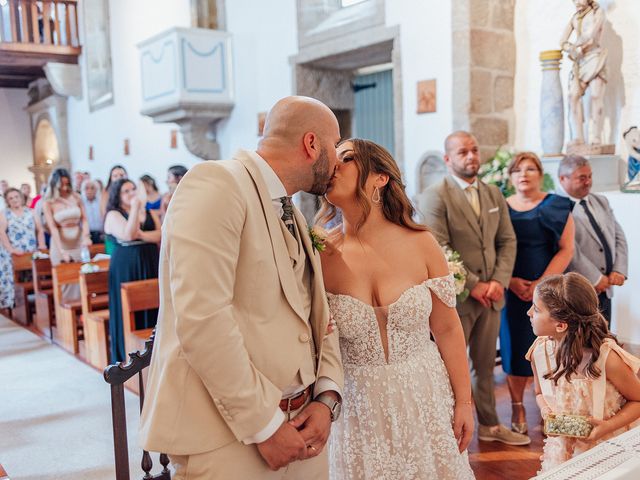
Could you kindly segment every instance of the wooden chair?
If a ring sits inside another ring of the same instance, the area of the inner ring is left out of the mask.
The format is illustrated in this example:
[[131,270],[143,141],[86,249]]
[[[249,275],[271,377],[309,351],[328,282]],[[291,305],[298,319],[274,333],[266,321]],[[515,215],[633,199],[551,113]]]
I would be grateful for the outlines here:
[[109,289],[108,281],[109,277],[108,269],[91,273],[80,273],[79,279],[81,300],[82,322],[84,330],[85,352],[86,360],[92,365],[102,370],[109,364],[109,309],[97,309],[94,300],[100,296],[108,295]]
[[[144,399],[144,384],[142,372],[150,363],[155,335],[153,331],[145,343],[143,352],[137,351],[129,354],[129,360],[126,364],[123,362],[108,366],[104,371],[105,381],[111,385],[111,398],[115,461],[116,480],[130,480],[126,416],[124,393],[124,383],[137,375],[138,385],[140,396],[140,411],[142,410]],[[143,450],[141,465],[145,475],[142,479],[171,480],[171,475],[168,468],[169,460],[166,454],[160,453],[159,461],[163,468],[159,474],[151,475],[153,463],[149,452]]]
[[152,328],[136,330],[135,319],[135,312],[158,308],[159,306],[159,288],[158,279],[149,279],[145,280],[121,283],[121,293],[123,328],[126,352],[141,350],[152,332]]
[[52,278],[52,265],[48,258],[42,259],[35,259],[31,261],[33,276],[33,280],[35,296],[35,319],[34,324],[37,329],[53,341],[53,327],[56,326],[55,317],[55,311],[53,299]]
[[[78,317],[81,313],[81,303],[80,299],[69,300],[62,298],[62,287],[66,285],[75,285],[79,283],[80,268],[82,267],[82,263],[76,262],[70,263],[62,263],[52,268],[53,286],[53,294],[56,317],[58,340],[60,346],[71,353],[75,354],[79,353],[79,340],[84,339],[84,332],[82,328],[82,323],[78,321]],[[108,304],[108,295],[100,295],[90,301],[98,308],[105,308]],[[102,260],[95,263],[102,269],[108,269],[109,264],[109,260]]]
[[14,277],[15,302],[11,312],[11,316],[14,321],[26,326],[32,323],[32,302],[30,302],[29,296],[34,293],[33,280],[24,281],[25,272],[32,272],[31,259],[31,253],[24,253],[17,255],[13,254],[12,258]]

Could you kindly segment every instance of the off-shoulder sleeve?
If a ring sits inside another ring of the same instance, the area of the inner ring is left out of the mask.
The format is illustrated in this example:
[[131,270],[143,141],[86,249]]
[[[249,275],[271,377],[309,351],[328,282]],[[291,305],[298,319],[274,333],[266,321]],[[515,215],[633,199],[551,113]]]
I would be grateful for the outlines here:
[[447,306],[452,308],[456,306],[456,295],[453,274],[441,277],[431,278],[425,282],[428,288]]
[[569,215],[574,207],[574,202],[567,198],[559,195],[549,194],[549,197],[540,208],[539,218],[542,226],[554,243],[558,244],[566,225]]

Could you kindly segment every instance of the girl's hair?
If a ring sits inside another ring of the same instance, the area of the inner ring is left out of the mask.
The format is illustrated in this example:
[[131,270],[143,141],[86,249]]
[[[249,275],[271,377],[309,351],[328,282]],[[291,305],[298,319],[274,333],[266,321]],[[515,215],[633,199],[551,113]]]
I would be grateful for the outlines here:
[[[357,139],[348,139],[339,143],[351,142],[353,147],[353,159],[359,172],[356,191],[356,199],[362,210],[362,215],[356,226],[356,231],[366,222],[371,210],[371,201],[363,188],[370,174],[386,174],[389,178],[388,183],[380,189],[381,208],[384,216],[387,220],[415,231],[428,231],[427,227],[414,221],[413,218],[415,210],[405,192],[405,186],[402,182],[400,170],[390,153],[383,147],[369,140]],[[325,225],[336,216],[336,207],[329,203],[323,196],[320,201],[321,205],[319,210],[315,217],[315,223]]]
[[540,173],[542,175],[544,172],[542,164],[539,158],[535,153],[531,152],[521,152],[516,155],[510,163],[508,167],[508,173],[510,176],[523,160],[529,160],[533,162]]
[[577,370],[582,360],[585,348],[591,350],[591,356],[585,368],[585,374],[592,378],[598,378],[601,372],[596,363],[600,354],[600,348],[604,341],[609,338],[617,342],[615,336],[609,332],[606,321],[599,309],[598,297],[594,288],[586,278],[575,272],[564,274],[553,275],[546,277],[537,285],[536,290],[538,297],[549,312],[550,317],[554,320],[566,323],[568,327],[565,335],[560,344],[557,353],[555,370],[545,374],[544,378],[553,380],[555,384],[564,375],[568,381]]
[[129,177],[128,176],[127,171],[124,166],[118,164],[113,166],[110,170],[108,178],[106,187],[104,189],[109,190],[112,184],[111,177],[114,170],[118,169],[122,169],[125,173],[125,178]]
[[55,169],[51,174],[49,180],[47,189],[45,193],[45,200],[54,200],[60,197],[60,189],[62,178],[67,178],[69,181],[69,185],[72,185],[70,173],[66,168],[61,167]]
[[156,182],[154,178],[147,174],[146,174],[139,178],[143,183],[149,186],[156,192],[158,192],[158,188]]
[[120,194],[122,187],[127,183],[132,183],[135,187],[135,184],[130,180],[126,178],[122,178],[124,179],[119,179],[114,182],[109,190],[109,195],[107,204],[106,208],[106,212],[113,210],[117,211],[124,214],[124,211],[121,205]]

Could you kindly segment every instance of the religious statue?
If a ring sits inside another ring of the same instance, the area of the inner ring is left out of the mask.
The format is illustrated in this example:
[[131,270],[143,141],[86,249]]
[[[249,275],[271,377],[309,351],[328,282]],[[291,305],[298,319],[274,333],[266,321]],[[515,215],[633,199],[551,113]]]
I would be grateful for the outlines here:
[[[583,154],[598,153],[614,153],[602,151],[603,103],[606,84],[606,68],[607,50],[600,45],[605,19],[605,13],[595,0],[573,0],[576,10],[567,27],[561,40],[561,48],[574,63],[569,78],[568,90],[569,100],[569,121],[571,128],[571,141],[568,146],[568,153],[579,153]],[[591,104],[590,112],[591,122],[589,126],[590,142],[585,141],[583,99],[588,88],[590,92]],[[569,40],[574,32],[573,41]]]
[[623,187],[623,191],[632,192],[640,192],[640,131],[637,126],[633,126],[622,135],[628,150],[628,162],[627,169],[628,177],[626,182]]

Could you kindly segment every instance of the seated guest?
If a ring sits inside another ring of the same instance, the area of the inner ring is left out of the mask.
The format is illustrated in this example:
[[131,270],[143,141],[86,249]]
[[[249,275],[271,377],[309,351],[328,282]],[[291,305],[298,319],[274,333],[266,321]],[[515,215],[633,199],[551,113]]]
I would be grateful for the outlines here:
[[27,253],[46,248],[44,237],[40,222],[31,210],[24,205],[24,198],[21,192],[14,188],[9,188],[5,193],[8,206],[4,211],[0,211],[0,309],[12,308],[14,301],[14,279],[11,255]]
[[640,369],[640,360],[623,350],[609,330],[599,308],[597,294],[590,282],[579,274],[574,272],[546,277],[536,287],[533,298],[533,305],[528,312],[534,332],[538,337],[526,355],[533,367],[537,403],[544,419],[550,414],[568,414],[586,416],[593,427],[587,438],[578,440],[567,436],[547,436],[544,442],[541,471],[547,471],[598,444],[636,426],[640,417],[640,381],[637,374]]
[[100,202],[98,194],[99,190],[98,185],[95,181],[89,180],[83,182],[83,193],[82,198],[86,213],[89,226],[91,240],[93,244],[104,243],[103,222],[103,218],[100,212]]
[[161,221],[163,220],[167,210],[170,200],[178,185],[183,176],[187,173],[188,169],[182,165],[175,165],[168,168],[167,177],[166,181],[169,191],[163,196],[160,211],[160,215]]
[[27,183],[23,183],[20,188],[20,192],[21,192],[24,198],[25,205],[29,208],[31,208],[30,206],[33,200],[31,196],[31,185]]
[[[136,193],[136,185],[128,179],[121,179],[114,182],[111,187],[105,220],[104,231],[111,239],[114,246],[112,251],[109,272],[109,298],[111,349],[111,363],[122,361],[126,358],[120,288],[121,283],[158,277],[159,252],[158,247],[161,235],[159,218],[156,212],[144,209],[144,203]],[[157,309],[136,313],[136,330],[155,326],[157,318]]]
[[140,179],[143,185],[146,192],[146,197],[147,199],[145,208],[148,210],[160,210],[162,200],[162,196],[160,194],[156,183],[154,178],[149,175],[143,175]]
[[517,243],[516,261],[506,296],[505,306],[502,311],[500,331],[500,347],[503,369],[506,374],[512,402],[512,430],[525,434],[527,426],[523,400],[524,391],[529,379],[533,374],[529,362],[523,357],[535,339],[527,314],[535,287],[543,276],[564,272],[573,256],[574,244],[574,225],[571,213],[573,203],[565,197],[542,192],[543,168],[538,156],[530,152],[524,152],[515,156],[508,169],[509,174],[516,193],[507,199],[511,221],[516,235]]

